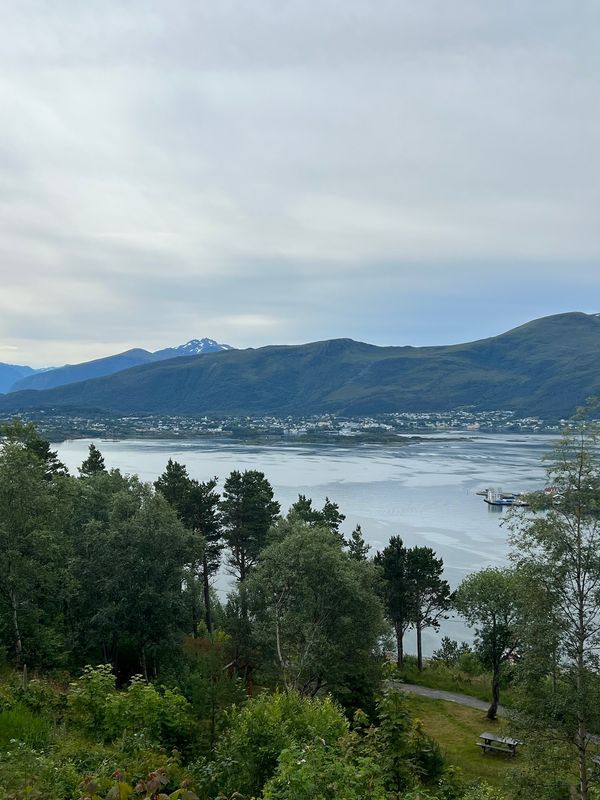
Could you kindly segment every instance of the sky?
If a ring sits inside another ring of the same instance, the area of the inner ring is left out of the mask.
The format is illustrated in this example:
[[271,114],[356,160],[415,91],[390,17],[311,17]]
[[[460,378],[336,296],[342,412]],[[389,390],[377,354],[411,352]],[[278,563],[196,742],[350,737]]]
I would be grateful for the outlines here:
[[0,31],[0,361],[38,366],[86,360],[138,346],[154,350],[206,335],[239,348],[347,337],[384,345],[446,344],[494,335],[536,317],[573,310],[600,312],[600,0],[502,0],[417,0],[135,0],[39,1],[3,3]]

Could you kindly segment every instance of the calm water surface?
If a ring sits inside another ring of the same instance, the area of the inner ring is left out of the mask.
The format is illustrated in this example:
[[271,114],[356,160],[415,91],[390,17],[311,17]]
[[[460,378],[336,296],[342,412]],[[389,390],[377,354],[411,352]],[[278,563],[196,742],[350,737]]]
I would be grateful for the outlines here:
[[[465,575],[484,566],[504,564],[507,554],[507,530],[501,525],[506,513],[490,509],[475,492],[490,485],[509,491],[540,489],[544,482],[543,458],[555,440],[543,435],[515,435],[431,434],[426,441],[404,447],[376,445],[351,446],[283,444],[256,446],[218,441],[167,441],[161,440],[93,441],[103,454],[107,466],[138,474],[143,480],[156,480],[170,457],[187,465],[190,475],[202,481],[217,475],[221,483],[233,469],[260,469],[274,486],[276,498],[285,511],[301,493],[310,496],[318,507],[328,497],[338,503],[346,518],[343,528],[348,535],[358,522],[373,551],[384,547],[391,535],[400,534],[407,545],[428,545],[444,559],[446,577],[454,589]],[[90,439],[64,442],[57,447],[60,459],[73,471],[86,457]],[[459,638],[469,638],[460,620],[447,620],[439,635],[427,635],[426,648],[429,652],[443,634]],[[221,577],[216,588],[225,596],[227,583]],[[408,651],[413,650],[410,632],[407,638]]]

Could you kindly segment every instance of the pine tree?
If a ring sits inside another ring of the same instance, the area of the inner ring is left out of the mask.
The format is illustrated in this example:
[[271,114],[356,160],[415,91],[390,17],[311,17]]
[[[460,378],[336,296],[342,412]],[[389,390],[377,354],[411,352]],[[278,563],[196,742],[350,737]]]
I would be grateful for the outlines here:
[[89,453],[87,459],[84,460],[79,470],[81,477],[89,477],[100,472],[105,471],[105,466],[104,459],[98,448],[92,443],[89,446]]
[[367,560],[370,547],[365,541],[362,532],[361,526],[357,524],[349,540],[347,540],[348,553],[350,557],[361,562]]

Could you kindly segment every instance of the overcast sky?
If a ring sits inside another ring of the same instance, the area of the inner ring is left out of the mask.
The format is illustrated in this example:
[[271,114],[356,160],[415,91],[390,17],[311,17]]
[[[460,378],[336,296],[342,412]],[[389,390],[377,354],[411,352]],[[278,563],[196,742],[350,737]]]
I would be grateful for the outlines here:
[[80,361],[136,346],[156,349],[206,335],[239,347],[347,336],[379,344],[442,344],[493,335],[535,317],[569,310],[600,311],[600,1],[462,0],[189,0],[105,0],[3,3],[0,42],[0,361],[41,365]]

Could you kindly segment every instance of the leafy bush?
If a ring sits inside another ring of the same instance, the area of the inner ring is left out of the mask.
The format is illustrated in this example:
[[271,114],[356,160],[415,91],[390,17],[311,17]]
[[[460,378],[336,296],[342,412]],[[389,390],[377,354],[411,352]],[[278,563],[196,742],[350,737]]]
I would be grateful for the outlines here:
[[19,702],[35,713],[53,716],[65,710],[67,701],[65,692],[59,689],[48,681],[44,681],[36,679],[31,679],[24,686],[20,686],[16,689],[15,694]]
[[307,699],[294,692],[284,694],[262,695],[251,700],[241,708],[234,708],[227,715],[227,731],[216,746],[214,763],[203,760],[196,763],[195,773],[206,797],[213,797],[219,790],[227,795],[237,792],[250,796],[259,794],[265,783],[274,775],[281,752],[292,747],[321,740],[326,746],[333,744],[348,731],[348,724],[339,708],[329,699]]
[[138,798],[138,800],[198,800],[197,796],[193,790],[188,779],[184,779],[180,786],[170,793],[166,794],[172,788],[173,776],[167,768],[161,767],[148,774],[148,776],[135,782],[133,786],[128,781],[124,773],[116,771],[114,775],[112,785],[107,791],[95,781],[87,776],[82,785],[84,792],[80,800],[129,800],[129,798]]
[[441,645],[432,655],[432,662],[440,662],[450,667],[455,666],[459,663],[461,656],[472,653],[470,646],[464,642],[459,644],[458,641],[454,640],[447,636],[444,636],[441,641]]
[[317,741],[316,743],[293,747],[284,751],[280,758],[276,774],[267,784],[263,793],[264,800],[316,800],[383,800],[387,797],[380,768],[375,759],[367,756],[351,759],[347,757],[339,746],[328,747]]
[[112,742],[120,737],[130,750],[158,747],[189,746],[193,735],[193,723],[190,704],[178,690],[155,686],[146,682],[141,676],[133,676],[126,691],[116,691],[115,678],[109,665],[94,667],[87,666],[79,680],[72,684],[69,700],[70,717],[84,730]]
[[140,737],[140,745],[184,746],[189,742],[193,729],[190,704],[177,689],[159,688],[145,682],[141,676],[134,676],[125,692],[118,692],[107,696],[105,711],[105,728],[109,738],[114,739],[125,734]]
[[109,663],[93,667],[89,665],[85,667],[81,676],[77,681],[71,684],[71,690],[68,700],[71,718],[85,730],[92,732],[101,737],[106,737],[108,733],[106,725],[106,710],[108,699],[116,692],[116,680]]

